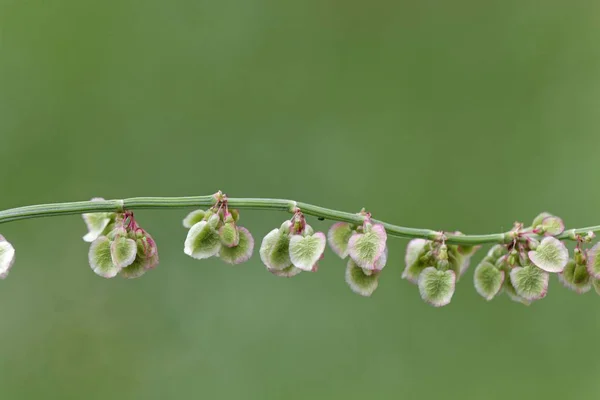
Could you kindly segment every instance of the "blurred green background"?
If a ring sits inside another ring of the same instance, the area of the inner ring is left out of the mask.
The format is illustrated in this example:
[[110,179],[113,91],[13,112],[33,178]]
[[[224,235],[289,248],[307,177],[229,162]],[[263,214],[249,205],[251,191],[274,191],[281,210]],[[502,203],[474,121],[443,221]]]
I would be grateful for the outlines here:
[[[516,219],[528,222],[541,210],[560,214],[571,228],[600,223],[597,201],[600,87],[599,4],[591,1],[306,1],[103,0],[0,0],[0,208],[103,197],[205,195],[221,189],[233,197],[283,197],[353,212],[365,206],[378,218],[406,226],[485,233],[508,230]],[[435,310],[420,299],[417,288],[400,278],[406,240],[390,239],[390,259],[377,292],[369,300],[353,294],[344,283],[344,263],[328,250],[319,272],[285,280],[270,275],[255,254],[250,263],[231,268],[218,260],[196,261],[184,255],[181,220],[188,210],[136,212],[137,220],[158,240],[161,266],[139,280],[100,279],[88,268],[84,224],[78,216],[23,221],[0,226],[0,231],[17,247],[18,259],[9,279],[0,282],[0,396],[4,399],[283,399],[415,399],[598,398],[600,366],[590,352],[600,333],[600,299],[593,292],[581,297],[561,287],[553,276],[548,298],[527,308],[502,296],[488,303],[475,293],[470,273],[460,282],[451,306]],[[282,213],[245,211],[241,221],[259,240],[288,216]],[[311,220],[312,225],[326,231],[328,223]]]

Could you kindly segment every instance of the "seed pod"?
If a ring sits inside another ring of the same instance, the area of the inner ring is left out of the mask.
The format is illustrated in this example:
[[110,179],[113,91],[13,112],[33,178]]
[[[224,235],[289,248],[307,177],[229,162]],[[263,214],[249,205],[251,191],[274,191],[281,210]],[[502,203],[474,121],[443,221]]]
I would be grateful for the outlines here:
[[484,256],[484,260],[494,264],[503,256],[507,254],[507,250],[505,246],[499,244],[495,244],[497,245],[492,246],[485,257]]
[[417,284],[420,273],[426,268],[432,265],[430,261],[431,257],[426,256],[432,242],[422,239],[413,239],[408,243],[405,255],[405,268],[402,275],[402,278],[406,279],[412,283]]
[[428,267],[423,270],[419,276],[418,283],[420,293],[423,300],[435,307],[440,307],[449,304],[455,291],[456,276],[455,272],[451,270],[443,271],[439,271],[432,267]]
[[239,210],[235,209],[229,209],[229,213],[232,215],[234,222],[238,223],[240,216]]
[[563,220],[561,218],[554,216],[546,216],[542,221],[541,225],[541,229],[544,235],[549,236],[555,236],[560,234],[564,231],[565,227]]
[[183,222],[183,226],[188,229],[189,229],[197,223],[203,221],[206,214],[207,213],[203,210],[196,210],[191,212],[184,218]]
[[374,225],[366,224],[364,233],[354,233],[351,237],[348,244],[348,251],[350,256],[359,267],[373,270],[377,261],[382,255],[385,250],[387,238],[387,234],[383,225],[379,224]]
[[[269,271],[279,276],[294,276],[298,274],[293,268],[290,257],[289,250],[290,235],[292,226],[292,222],[288,220],[283,223],[280,228],[274,229],[266,235],[261,244],[260,253],[261,259]],[[276,273],[275,271],[282,271],[286,269],[289,274],[285,272],[281,274]]]
[[216,230],[218,227],[221,221],[219,214],[213,214],[209,216],[208,215],[210,214],[206,214],[205,217],[205,219],[210,227]]
[[569,258],[568,251],[565,245],[557,239],[552,237],[545,237],[536,249],[529,252],[529,259],[538,267],[545,271],[554,273],[561,272],[565,267]]
[[500,257],[497,261],[495,265],[499,269],[504,272],[504,282],[502,288],[502,292],[507,294],[508,297],[513,301],[529,306],[533,302],[525,299],[518,294],[515,289],[511,279],[510,273],[512,269],[508,264],[504,257]]
[[118,273],[122,269],[113,263],[111,251],[111,240],[105,236],[100,236],[91,243],[88,256],[90,265],[92,269],[96,274],[105,278],[114,278]]
[[348,259],[345,275],[346,282],[353,292],[366,297],[371,296],[378,286],[378,280],[380,272],[361,269],[352,259]]
[[261,259],[267,268],[275,270],[281,270],[290,267],[292,264],[290,257],[289,247],[290,241],[290,235],[280,228],[281,229],[274,229],[266,235],[262,242],[260,252]]
[[586,253],[579,248],[575,248],[574,253],[574,262],[578,265],[584,265],[587,263],[586,254]]
[[222,244],[227,247],[234,247],[238,245],[240,238],[238,230],[232,216],[230,214],[226,219],[224,224],[219,228],[219,234]]
[[348,256],[348,243],[354,231],[353,225],[343,222],[338,222],[333,225],[330,229],[328,233],[328,241],[331,248],[337,255],[343,259]]
[[[106,212],[102,212],[98,213],[89,213],[81,214],[88,229],[88,233],[82,239],[87,242],[92,242],[102,235],[105,235],[113,229],[112,225],[114,222],[116,217],[116,213]],[[104,198],[94,198],[90,201],[104,201]]]
[[558,274],[558,278],[562,285],[579,294],[587,293],[591,288],[592,284],[592,280],[587,270],[586,265],[578,264],[573,260],[569,260],[564,270]]
[[197,259],[204,259],[209,258],[218,254],[221,247],[221,241],[218,232],[216,231],[214,222],[202,221],[193,226],[189,231],[185,241],[184,250],[185,254]]
[[148,270],[155,268],[159,262],[158,252],[156,244],[153,238],[145,230],[138,228],[131,236],[136,237],[136,247],[137,251],[136,256],[133,262],[119,272],[119,275],[125,278],[131,279],[140,277],[145,274]]
[[138,235],[136,239],[138,246],[138,255],[140,252],[140,248],[142,249],[141,252],[146,258],[151,258],[155,256],[158,252],[156,243],[150,234],[143,230],[141,230],[142,232],[141,236]]
[[306,224],[305,225],[304,232],[300,235],[305,236],[310,236],[314,234],[315,233],[313,228],[310,225]]
[[526,249],[532,250],[536,250],[540,243],[538,240],[532,237],[527,237],[526,240]]
[[475,287],[477,292],[488,301],[493,299],[501,290],[505,279],[505,272],[501,270],[494,265],[486,261],[482,261],[475,269],[474,280]]
[[125,236],[121,236],[114,239],[111,244],[111,258],[114,265],[119,268],[123,268],[128,266],[132,264],[136,257],[137,253],[137,245],[136,241]]
[[300,235],[294,235],[291,237],[289,245],[290,259],[294,266],[305,271],[312,271],[323,254],[326,246],[326,237],[322,232],[318,232],[311,235],[304,236]]
[[237,246],[230,247],[222,246],[219,255],[222,260],[230,264],[239,264],[248,260],[252,255],[254,247],[254,239],[248,230],[243,227],[237,227],[239,239]]
[[150,235],[137,224],[132,212],[126,212],[115,216],[115,228],[108,232],[105,236],[101,236],[94,241],[90,247],[89,256],[90,266],[96,274],[108,278],[112,278],[118,274],[125,277],[130,278],[141,276],[149,269],[156,267],[159,261],[156,243]]
[[507,259],[507,263],[511,266],[520,265],[521,259],[520,261],[520,256],[519,252],[515,249],[512,249],[508,254]]
[[512,301],[520,303],[527,306],[531,305],[532,301],[524,298],[517,294],[516,290],[515,289],[510,280],[511,279],[505,279],[505,283],[503,286],[503,290]]
[[530,265],[523,267],[517,267],[513,268],[510,274],[511,280],[517,294],[523,298],[531,301],[540,299],[546,296],[548,288],[549,274],[536,266]]
[[541,226],[544,219],[548,217],[552,217],[553,215],[547,212],[542,212],[544,213],[541,213],[537,216],[534,219],[531,226],[535,229],[536,229]]

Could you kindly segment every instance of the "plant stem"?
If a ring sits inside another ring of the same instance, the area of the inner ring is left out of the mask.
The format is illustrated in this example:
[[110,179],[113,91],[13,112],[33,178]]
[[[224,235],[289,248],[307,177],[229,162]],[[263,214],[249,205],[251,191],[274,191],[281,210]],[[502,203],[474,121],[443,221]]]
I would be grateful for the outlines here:
[[[216,198],[212,195],[206,196],[174,197],[140,197],[121,200],[104,200],[47,204],[27,206],[0,211],[0,224],[25,219],[64,215],[100,212],[122,212],[123,210],[210,207],[216,203]],[[349,213],[285,199],[241,198],[228,198],[228,203],[231,207],[240,209],[271,210],[283,211],[293,213],[296,206],[300,208],[304,214],[328,220],[362,224],[364,219],[363,215]],[[511,232],[479,235],[458,235],[445,233],[446,243],[464,245],[474,245],[490,243],[509,243],[512,239]],[[404,238],[419,238],[435,240],[440,238],[440,232],[428,229],[420,229],[404,227],[372,219],[373,223],[382,223],[389,235]],[[567,231],[557,237],[562,240],[573,239],[576,234],[584,235],[589,231],[600,232],[600,225],[578,229]]]

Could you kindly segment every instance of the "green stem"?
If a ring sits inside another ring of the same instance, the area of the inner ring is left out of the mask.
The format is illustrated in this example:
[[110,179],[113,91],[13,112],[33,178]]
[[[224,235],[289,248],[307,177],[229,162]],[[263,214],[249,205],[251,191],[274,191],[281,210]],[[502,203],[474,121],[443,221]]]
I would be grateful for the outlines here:
[[[21,207],[0,211],[0,224],[24,219],[98,212],[120,212],[124,210],[210,207],[216,203],[216,198],[212,195],[206,196],[174,197],[140,197],[121,200],[108,200],[45,204]],[[349,213],[285,199],[241,198],[228,198],[228,203],[231,207],[240,209],[271,210],[293,212],[296,207],[300,208],[304,214],[328,220],[362,224],[364,217],[359,214]],[[453,244],[472,245],[491,243],[509,243],[512,239],[510,232],[480,235],[458,235],[445,233],[446,242]],[[406,238],[422,238],[431,240],[440,239],[440,232],[435,230],[410,228],[391,224],[373,219],[373,222],[383,224],[390,236]],[[563,240],[571,239],[578,234],[583,235],[590,231],[600,232],[600,225],[586,228],[576,229],[568,231],[557,237]]]

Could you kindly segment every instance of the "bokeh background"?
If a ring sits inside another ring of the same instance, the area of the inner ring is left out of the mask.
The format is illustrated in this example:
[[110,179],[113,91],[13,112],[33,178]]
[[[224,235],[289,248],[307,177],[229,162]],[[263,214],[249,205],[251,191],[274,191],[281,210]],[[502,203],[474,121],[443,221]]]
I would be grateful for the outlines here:
[[[516,219],[528,222],[541,210],[561,215],[571,228],[600,223],[598,178],[600,81],[599,4],[591,1],[383,1],[139,0],[0,0],[0,208],[103,197],[205,195],[221,189],[233,197],[285,197],[348,211],[367,207],[377,218],[407,226],[486,233],[508,230]],[[162,261],[158,269],[137,280],[105,280],[94,275],[87,264],[88,245],[80,239],[86,229],[78,216],[32,220],[2,225],[0,231],[17,247],[18,259],[9,279],[0,283],[0,396],[4,399],[367,399],[504,399],[508,398],[585,399],[598,398],[600,366],[593,352],[600,330],[600,298],[593,292],[581,297],[561,287],[553,276],[547,298],[527,308],[502,296],[488,303],[476,294],[470,273],[460,282],[451,305],[439,310],[422,303],[416,287],[401,279],[406,240],[390,239],[390,259],[377,292],[369,300],[353,294],[344,283],[344,263],[328,250],[319,272],[285,280],[270,275],[255,255],[249,263],[233,268],[216,260],[196,261],[183,254],[182,218],[188,210],[136,212],[139,221],[158,241]],[[241,221],[259,240],[286,217],[284,213],[245,211]],[[326,231],[329,223],[312,221],[312,225]]]

